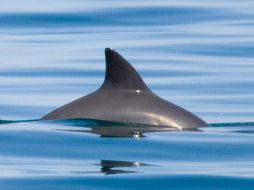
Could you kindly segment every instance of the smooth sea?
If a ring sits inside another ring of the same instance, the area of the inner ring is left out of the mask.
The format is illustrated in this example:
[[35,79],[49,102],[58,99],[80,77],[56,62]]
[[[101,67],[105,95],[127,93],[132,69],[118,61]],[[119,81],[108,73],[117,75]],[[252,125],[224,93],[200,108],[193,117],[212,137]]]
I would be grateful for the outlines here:
[[[254,0],[161,0],[120,1],[114,0],[11,0],[7,1],[1,0],[0,6],[0,190],[71,190],[92,189],[96,190],[131,189],[200,190],[254,190]],[[159,96],[192,112],[208,122],[211,127],[193,131],[161,131],[145,132],[141,135],[138,128],[132,135],[126,136],[122,135],[106,136],[100,134],[100,129],[114,131],[114,127],[123,127],[107,121],[83,120],[38,121],[42,116],[58,107],[98,89],[104,80],[105,68],[104,50],[108,46],[121,53],[138,71],[149,88]]]

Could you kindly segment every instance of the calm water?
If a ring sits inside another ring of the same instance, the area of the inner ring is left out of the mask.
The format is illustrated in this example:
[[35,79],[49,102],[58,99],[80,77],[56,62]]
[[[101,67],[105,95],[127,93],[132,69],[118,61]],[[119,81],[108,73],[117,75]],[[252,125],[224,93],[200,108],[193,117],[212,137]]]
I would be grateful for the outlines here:
[[[13,0],[0,3],[0,123],[0,187],[6,189],[156,189],[254,189],[254,183],[254,25],[254,1],[223,0],[213,1],[204,0],[178,1],[103,1],[59,0],[53,1]],[[137,135],[114,138],[101,136],[104,129],[114,131],[116,124],[105,122],[78,120],[51,122],[34,121],[55,108],[82,96],[98,88],[103,81],[105,68],[104,47],[112,47],[125,56],[139,72],[148,86],[158,95],[191,111],[210,123],[212,127],[196,132],[148,132],[137,138]]]

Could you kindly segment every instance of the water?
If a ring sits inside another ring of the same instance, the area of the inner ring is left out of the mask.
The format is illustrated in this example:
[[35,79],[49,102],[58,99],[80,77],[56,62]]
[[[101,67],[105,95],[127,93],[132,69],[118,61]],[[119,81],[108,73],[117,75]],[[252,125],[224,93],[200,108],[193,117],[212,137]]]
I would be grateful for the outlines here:
[[[254,45],[254,1],[242,1],[227,0],[213,1],[200,0],[182,1],[84,1],[76,0],[72,1],[60,0],[55,1],[13,0],[0,3],[0,124],[0,187],[6,189],[165,189],[253,189],[254,183],[254,111],[253,107],[254,103]],[[125,56],[139,72],[146,83],[156,94],[189,110],[210,123],[212,127],[197,132],[147,131],[143,129],[125,126],[124,131],[117,131],[118,124],[105,122],[86,120],[79,120],[48,122],[41,122],[36,120],[55,108],[91,92],[99,87],[104,80],[104,47],[112,47]],[[112,137],[104,133],[108,130],[117,132]]]

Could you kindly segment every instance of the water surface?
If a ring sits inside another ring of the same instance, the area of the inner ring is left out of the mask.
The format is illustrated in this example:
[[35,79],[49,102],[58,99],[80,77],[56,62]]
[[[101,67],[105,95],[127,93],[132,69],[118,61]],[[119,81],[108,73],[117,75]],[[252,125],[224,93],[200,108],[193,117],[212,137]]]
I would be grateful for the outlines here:
[[[54,1],[14,0],[0,3],[0,131],[0,186],[5,189],[86,189],[253,189],[254,184],[254,137],[254,100],[254,42],[254,2],[249,0],[239,1],[202,1],[198,0],[184,1],[130,1],[126,2],[114,1],[84,1],[76,0],[72,1],[60,0]],[[104,134],[105,129],[115,130],[116,124],[85,120],[79,120],[48,122],[35,121],[55,108],[91,92],[99,87],[103,81],[105,68],[104,47],[111,47],[122,53],[138,71],[150,89],[163,98],[187,109],[207,121],[212,126],[198,132],[190,131],[143,131],[139,128],[127,128],[127,135],[123,135],[126,131],[113,137]]]

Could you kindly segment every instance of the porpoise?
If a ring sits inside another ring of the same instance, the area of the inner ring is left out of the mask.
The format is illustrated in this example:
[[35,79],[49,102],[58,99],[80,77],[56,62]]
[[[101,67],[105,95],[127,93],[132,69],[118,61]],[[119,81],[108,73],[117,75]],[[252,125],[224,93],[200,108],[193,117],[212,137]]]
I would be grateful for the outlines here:
[[129,62],[125,59],[116,51],[110,48],[105,48],[106,66],[106,72],[104,82],[98,90],[65,105],[49,113],[41,118],[41,120],[51,120],[74,119],[91,119],[109,121],[124,122],[136,125],[160,126],[172,128],[178,130],[191,129],[195,129],[208,126],[208,124],[197,116],[190,112],[180,107],[157,96],[149,89],[135,69],[131,66]]

